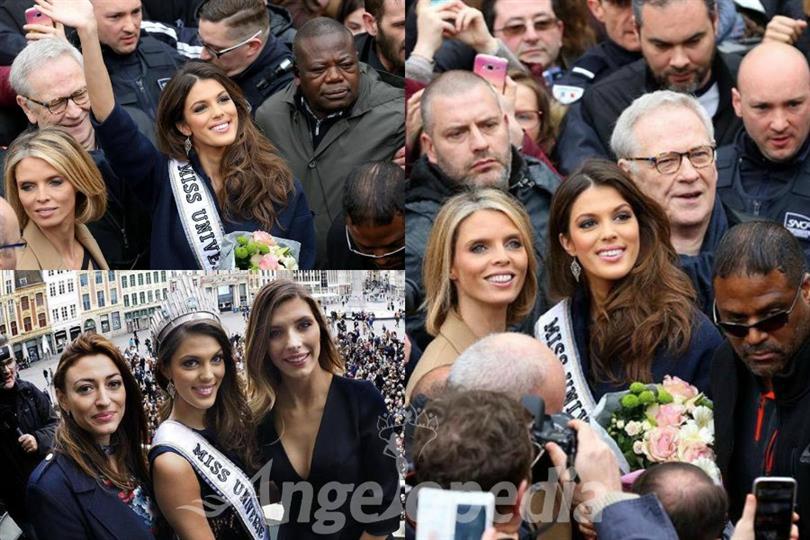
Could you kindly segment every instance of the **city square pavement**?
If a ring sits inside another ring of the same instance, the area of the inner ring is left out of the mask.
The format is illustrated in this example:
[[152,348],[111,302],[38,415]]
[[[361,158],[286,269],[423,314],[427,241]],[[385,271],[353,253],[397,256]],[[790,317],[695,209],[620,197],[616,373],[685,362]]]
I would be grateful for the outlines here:
[[[395,326],[394,313],[388,309],[388,303],[382,301],[378,302],[366,301],[354,294],[344,306],[339,303],[331,305],[325,305],[324,310],[327,315],[333,310],[339,313],[346,312],[348,317],[354,311],[374,312],[375,318],[373,326],[375,331],[382,332],[383,325],[387,329],[395,329],[401,340],[404,336],[404,320],[400,319],[399,324]],[[20,378],[35,384],[38,388],[46,389],[46,382],[43,370],[50,370],[55,371],[59,360],[59,354],[54,354],[47,358],[43,359],[33,364],[27,369],[20,371]],[[246,326],[246,322],[241,313],[223,312],[221,316],[223,325],[228,335],[238,334],[243,335]],[[110,338],[122,351],[129,346],[129,340],[133,337],[133,333],[124,333]],[[142,354],[146,354],[145,339],[151,337],[149,331],[138,331],[139,347]],[[394,308],[404,312],[404,299],[396,299]],[[352,328],[350,322],[348,328]]]

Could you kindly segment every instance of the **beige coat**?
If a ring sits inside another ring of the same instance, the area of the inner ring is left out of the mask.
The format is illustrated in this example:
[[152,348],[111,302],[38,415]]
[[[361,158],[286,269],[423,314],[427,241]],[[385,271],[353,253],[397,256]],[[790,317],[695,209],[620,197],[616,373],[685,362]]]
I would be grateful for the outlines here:
[[425,350],[414,370],[407,385],[405,395],[406,402],[410,402],[411,394],[421,378],[430,371],[438,367],[453,364],[457,357],[477,340],[477,338],[456,312],[451,310],[439,330],[438,334]]
[[[57,251],[33,221],[29,221],[23,232],[23,239],[27,242],[27,246],[17,261],[16,270],[44,270],[56,269],[63,270],[68,268]],[[109,267],[96,241],[86,226],[82,224],[76,224],[75,231],[77,241],[88,251],[93,260],[97,262],[100,266],[99,270],[108,270]]]

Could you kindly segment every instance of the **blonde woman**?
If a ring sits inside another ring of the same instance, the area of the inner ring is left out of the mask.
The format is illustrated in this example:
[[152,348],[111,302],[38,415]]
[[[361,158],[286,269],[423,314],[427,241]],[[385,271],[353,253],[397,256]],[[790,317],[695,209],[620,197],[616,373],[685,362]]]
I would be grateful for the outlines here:
[[436,337],[426,349],[409,380],[406,390],[406,400],[410,401],[414,389],[425,374],[438,367],[452,364],[461,352],[477,340],[491,333],[505,331],[508,325],[518,322],[532,310],[537,292],[537,262],[534,254],[531,223],[528,215],[520,203],[500,190],[489,188],[464,192],[449,199],[439,212],[428,240],[423,267],[423,279],[426,295],[426,331]]
[[84,224],[99,219],[105,212],[107,201],[106,187],[99,171],[89,154],[67,132],[55,127],[46,127],[19,137],[9,148],[4,169],[5,187],[8,200],[15,212],[23,230],[23,239],[27,244],[17,263],[17,270],[62,269],[77,270],[108,269],[107,263],[95,239]]

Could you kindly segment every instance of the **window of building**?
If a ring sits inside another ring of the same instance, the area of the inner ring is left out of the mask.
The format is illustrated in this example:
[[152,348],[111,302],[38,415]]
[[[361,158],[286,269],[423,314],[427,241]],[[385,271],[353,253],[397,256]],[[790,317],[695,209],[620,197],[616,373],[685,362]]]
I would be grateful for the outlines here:
[[147,272],[145,276],[147,285],[151,285],[151,273]]
[[103,281],[103,272],[101,271],[96,271],[95,274],[95,283],[97,284],[101,284]]
[[60,295],[65,294],[65,283],[64,281],[60,281],[58,285],[59,293]]
[[67,319],[68,315],[68,310],[67,306],[63,306],[61,309],[62,317],[63,319]]
[[58,309],[53,309],[52,312],[52,318],[55,322],[59,320],[58,313]]
[[36,303],[37,307],[42,307],[44,302],[44,294],[42,293],[36,293]]
[[111,318],[112,328],[114,330],[119,330],[121,327],[120,313],[116,311],[111,314]]
[[89,294],[85,293],[83,294],[82,295],[82,299],[83,309],[88,312],[91,308],[90,302],[90,298]]
[[46,315],[42,312],[38,314],[38,323],[40,328],[43,328],[47,326]]
[[21,306],[21,310],[25,311],[29,309],[29,300],[27,296],[23,296],[21,299],[20,304]]
[[149,290],[147,295],[148,299],[148,302],[151,303],[153,302],[153,291]]
[[138,273],[138,285],[141,286],[144,284],[143,273]]
[[51,283],[49,287],[49,292],[50,296],[55,296],[56,294],[56,288],[55,284]]
[[110,302],[112,305],[117,304],[118,300],[117,289],[114,288],[110,290]]
[[86,273],[82,272],[79,277],[80,279],[80,287],[84,287],[88,285],[88,278]]
[[128,278],[125,274],[121,279],[122,284],[122,288],[127,288],[128,286]]
[[75,318],[76,316],[76,307],[73,305],[71,305],[70,308],[70,316],[71,318]]
[[32,329],[32,322],[30,317],[25,317],[23,321],[24,327],[24,331],[29,333]]
[[98,308],[99,307],[103,307],[105,306],[105,302],[104,291],[97,291]]
[[74,291],[74,284],[73,280],[69,280],[67,284],[67,289],[69,293],[75,292]]
[[16,321],[11,321],[10,324],[11,332],[13,336],[16,336],[18,333],[18,329]]
[[141,304],[145,304],[146,302],[145,292],[141,291],[140,294],[140,302]]

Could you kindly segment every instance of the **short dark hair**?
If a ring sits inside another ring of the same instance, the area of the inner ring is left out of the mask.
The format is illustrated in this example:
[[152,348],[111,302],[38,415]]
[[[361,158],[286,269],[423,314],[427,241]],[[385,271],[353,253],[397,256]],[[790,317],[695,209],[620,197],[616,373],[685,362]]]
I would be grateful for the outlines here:
[[199,6],[197,13],[198,18],[213,22],[224,21],[228,27],[234,30],[240,36],[230,36],[234,38],[247,37],[241,35],[256,31],[260,29],[266,33],[270,25],[270,19],[265,0],[207,0]]
[[[494,26],[494,22],[496,15],[495,7],[498,0],[483,0],[481,4],[481,11],[483,15],[485,23],[491,32],[495,32]],[[551,0],[551,7],[556,17],[559,17],[560,7],[560,0]]]
[[[632,8],[635,19],[636,26],[640,28],[642,25],[642,16],[641,14],[643,6],[646,4],[656,7],[665,7],[674,0],[632,0]],[[710,18],[713,18],[717,11],[716,0],[703,0],[708,12]]]
[[668,462],[655,465],[648,469],[637,478],[633,485],[633,492],[642,495],[653,493],[658,497],[670,518],[681,540],[713,540],[720,537],[725,526],[728,503],[727,496],[723,488],[715,484],[703,470],[692,464],[681,462]]
[[807,269],[806,258],[798,240],[780,224],[768,221],[752,221],[733,226],[722,238],[715,251],[713,278],[725,278],[731,275],[766,275],[775,270],[784,274],[791,287],[799,287]]
[[378,23],[380,19],[384,14],[384,6],[385,0],[364,0],[364,7],[365,11],[372,15]]
[[364,163],[351,170],[346,179],[343,197],[343,208],[346,216],[350,218],[353,225],[364,225],[373,226],[390,224],[397,215],[404,212],[405,185],[405,175],[403,169],[392,162],[384,161]]
[[317,17],[310,20],[303,25],[298,30],[294,39],[292,50],[297,65],[300,61],[301,49],[301,44],[303,40],[334,34],[343,34],[354,50],[355,47],[353,37],[350,31],[342,24],[334,19],[327,17]]
[[[488,491],[503,482],[512,483],[516,489],[523,480],[530,480],[533,447],[528,429],[529,415],[522,405],[505,394],[489,391],[472,390],[456,392],[450,392],[428,402],[420,418],[433,419],[438,423],[435,429],[415,429],[412,451],[417,482],[435,482],[447,490],[453,483],[466,482],[476,482],[482,491]],[[420,421],[418,425],[431,425]],[[509,508],[499,508],[502,513]]]

